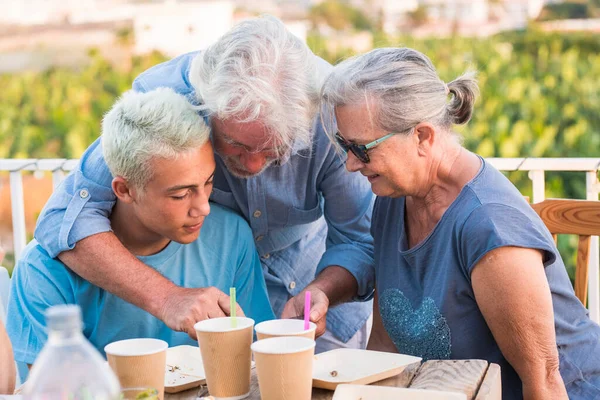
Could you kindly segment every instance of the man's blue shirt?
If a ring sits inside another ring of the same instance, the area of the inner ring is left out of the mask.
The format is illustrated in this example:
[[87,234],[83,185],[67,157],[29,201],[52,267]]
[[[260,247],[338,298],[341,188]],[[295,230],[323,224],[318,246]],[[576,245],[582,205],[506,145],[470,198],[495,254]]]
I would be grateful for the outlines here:
[[[90,283],[78,276],[57,259],[52,257],[34,240],[26,248],[13,273],[8,310],[7,331],[12,343],[16,361],[32,364],[47,340],[47,332],[44,317],[45,310],[52,305],[65,304],[78,304],[82,309],[84,334],[103,355],[104,345],[117,340],[142,337],[152,337],[164,340],[171,346],[186,344],[197,344],[184,332],[175,332],[149,313]],[[274,318],[268,299],[261,266],[248,225],[241,217],[230,210],[215,204],[211,204],[211,212],[203,224],[199,238],[194,242],[184,245],[173,242],[156,255],[137,257],[176,284],[184,287],[199,288],[214,286],[227,294],[230,287],[236,287],[237,299],[246,316],[254,319],[256,323]]]
[[[331,265],[339,265],[347,269],[358,281],[360,300],[370,299],[374,285],[373,248],[370,226],[373,198],[368,181],[358,174],[351,174],[345,168],[344,158],[337,154],[317,118],[314,122],[312,147],[293,154],[285,163],[272,165],[258,176],[247,179],[237,178],[230,174],[220,158],[216,156],[217,166],[211,200],[234,210],[242,215],[250,225],[261,260],[271,303],[276,315],[280,315],[289,297],[297,294],[324,268]],[[97,233],[110,231],[109,215],[115,199],[110,184],[112,177],[103,159],[99,138],[85,152],[79,165],[53,194],[40,216],[34,236],[53,258],[63,251],[72,249],[77,241]],[[133,84],[134,90],[143,92],[162,87],[170,87],[194,104],[199,103],[188,77],[189,68],[194,58],[199,52],[186,54],[156,66],[141,74]],[[366,321],[372,310],[371,302],[357,302],[334,307],[328,314],[328,328],[342,341],[348,341]],[[321,69],[325,74],[330,66],[319,59]],[[60,226],[60,234],[56,234],[56,226]]]

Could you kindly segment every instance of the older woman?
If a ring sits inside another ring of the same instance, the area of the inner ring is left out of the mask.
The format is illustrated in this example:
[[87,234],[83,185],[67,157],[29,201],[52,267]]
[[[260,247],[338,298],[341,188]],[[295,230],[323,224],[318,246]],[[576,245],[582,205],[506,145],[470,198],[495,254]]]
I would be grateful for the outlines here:
[[473,75],[467,74],[447,84],[440,80],[430,60],[415,50],[404,48],[378,49],[339,64],[324,84],[322,96],[331,121],[337,120],[337,130],[330,130],[329,135],[347,154],[347,169],[365,175],[377,197],[373,213],[371,230],[375,241],[376,287],[373,333],[368,348],[415,355],[428,359],[484,359],[502,366],[503,398],[552,399],[600,399],[600,327],[590,320],[586,310],[575,296],[560,256],[547,229],[516,188],[500,173],[479,156],[462,147],[458,135],[452,132],[452,124],[465,124],[470,118],[478,89]]

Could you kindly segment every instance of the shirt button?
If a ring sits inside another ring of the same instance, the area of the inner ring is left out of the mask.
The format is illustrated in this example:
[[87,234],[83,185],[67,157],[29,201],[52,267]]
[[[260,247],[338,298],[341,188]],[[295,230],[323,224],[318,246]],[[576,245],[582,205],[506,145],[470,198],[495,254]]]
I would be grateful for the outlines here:
[[268,259],[270,258],[270,254],[268,253],[264,255],[263,258]]
[[84,189],[83,189],[79,191],[80,198],[85,199],[89,196],[89,194],[88,190]]
[[295,289],[296,285],[296,283],[297,282],[294,281],[290,282],[289,287],[290,290],[291,288],[291,290]]
[[264,238],[261,234],[260,236],[256,237],[256,241],[260,241]]
[[260,210],[256,210],[253,214],[253,215],[255,218],[259,218],[261,215],[262,214]]

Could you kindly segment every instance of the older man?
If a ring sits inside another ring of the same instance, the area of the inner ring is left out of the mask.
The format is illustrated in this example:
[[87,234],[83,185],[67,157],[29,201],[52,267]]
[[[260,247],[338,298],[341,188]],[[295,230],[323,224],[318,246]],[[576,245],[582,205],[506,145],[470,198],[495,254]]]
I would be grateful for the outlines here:
[[[348,173],[323,131],[317,111],[319,85],[331,66],[316,56],[276,18],[264,17],[239,24],[204,51],[184,55],[149,69],[135,80],[133,88],[141,92],[167,86],[188,97],[209,123],[217,157],[212,200],[238,212],[249,222],[261,260],[272,307],[279,317],[290,297],[299,295],[316,276],[316,280],[309,286],[316,304],[310,315],[322,334],[328,302],[371,299],[373,287],[373,247],[369,229],[373,198],[366,180]],[[127,252],[112,233],[108,217],[115,197],[108,188],[111,178],[95,142],[84,155],[80,167],[54,195],[39,219],[35,236],[50,255],[57,256],[80,275],[152,313],[173,328],[195,335],[191,322],[222,313],[216,300],[203,289],[181,288],[164,279]],[[317,351],[341,346],[362,347],[366,345],[366,322],[372,310],[371,302],[356,302],[336,307],[327,314],[328,332],[317,342]],[[298,313],[295,301],[286,308],[285,317]],[[48,227],[61,226],[60,235],[48,234]],[[141,289],[145,285],[155,289],[151,296]]]
[[[249,226],[240,216],[222,206],[209,204],[209,196],[212,189],[215,163],[208,129],[187,100],[170,89],[165,88],[145,93],[127,92],[104,119],[101,143],[105,160],[114,177],[111,182],[112,190],[117,199],[110,217],[111,227],[122,249],[141,261],[164,279],[185,287],[201,287],[211,294],[224,312],[229,313],[229,298],[223,291],[236,286],[239,303],[246,314],[257,322],[274,318],[268,299],[261,267]],[[50,255],[34,240],[26,248],[13,273],[11,295],[9,302],[7,331],[12,341],[16,360],[32,365],[47,338],[44,317],[45,308],[59,304],[78,304],[82,310],[84,334],[101,353],[105,345],[116,340],[139,337],[153,337],[165,340],[170,345],[195,344],[187,334],[174,331],[149,313],[104,290],[74,273]],[[156,296],[155,287],[136,278],[136,271],[125,264],[115,264],[119,276],[124,274],[148,296]],[[51,229],[56,236],[61,227],[57,225]]]

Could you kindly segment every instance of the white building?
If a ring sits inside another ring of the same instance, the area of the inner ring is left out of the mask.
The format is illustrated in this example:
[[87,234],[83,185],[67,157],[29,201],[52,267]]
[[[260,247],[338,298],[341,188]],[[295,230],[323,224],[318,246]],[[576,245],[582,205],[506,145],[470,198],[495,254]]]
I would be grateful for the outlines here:
[[303,41],[306,42],[308,32],[310,28],[309,22],[305,20],[284,20],[283,22],[288,30],[293,34],[298,37]]
[[499,30],[507,30],[522,29],[526,27],[530,20],[536,19],[539,15],[544,5],[544,0],[501,0],[490,5],[490,21],[495,24],[497,24]]
[[232,1],[224,0],[183,2],[168,1],[164,3],[136,5],[133,20],[136,53],[146,53],[157,50],[170,56],[174,56],[206,47],[231,28],[234,23],[234,5]]
[[[0,24],[20,25],[24,26],[39,25],[58,24],[67,22],[72,23],[104,22],[108,20],[114,20],[114,14],[117,9],[121,10],[120,6],[126,3],[127,0],[0,0]],[[107,13],[110,15],[108,19],[97,21],[99,17]]]
[[395,0],[380,0],[384,20],[383,21],[383,29],[388,33],[396,33],[400,24],[405,20],[407,13],[411,12],[418,8],[419,4],[418,0],[405,0],[401,1]]
[[433,21],[454,21],[458,23],[471,24],[478,24],[487,22],[489,14],[489,5],[487,0],[421,0],[420,4],[427,7],[428,16]]
[[346,2],[365,13],[370,18],[374,20],[382,18],[383,28],[387,33],[394,33],[398,31],[398,26],[405,18],[408,12],[415,10],[419,4],[419,0],[340,0]]
[[234,0],[236,8],[259,14],[266,13],[275,15],[279,15],[279,6],[276,0]]

